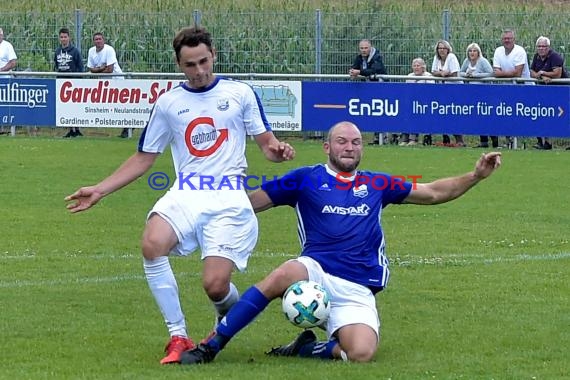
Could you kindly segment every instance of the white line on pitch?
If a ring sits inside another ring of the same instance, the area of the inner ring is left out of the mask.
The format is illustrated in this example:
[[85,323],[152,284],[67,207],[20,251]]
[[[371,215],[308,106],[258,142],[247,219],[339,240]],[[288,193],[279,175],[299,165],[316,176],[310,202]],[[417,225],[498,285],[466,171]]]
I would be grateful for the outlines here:
[[[439,266],[451,265],[466,266],[473,265],[512,262],[549,261],[563,260],[570,258],[570,252],[563,252],[565,253],[534,255],[522,254],[510,257],[483,258],[470,255],[453,255],[449,257],[395,257],[391,259],[392,266],[407,266],[416,265]],[[128,281],[142,281],[145,279],[144,274],[140,274],[131,274],[103,277],[85,277],[62,279],[31,281],[33,280],[26,280],[0,281],[0,289],[13,288],[45,286],[53,286],[75,284],[100,284],[121,282]],[[180,272],[176,273],[176,278],[191,277],[197,277],[201,274],[198,272]],[[275,253],[270,256],[293,256],[287,254]],[[256,269],[248,269],[248,273],[255,273]],[[104,256],[97,256],[98,259],[104,259]]]
[[[43,280],[36,281],[26,280],[4,281],[0,281],[0,288],[16,288],[25,287],[48,286],[53,286],[75,284],[88,284],[111,283],[129,281],[141,281],[145,279],[144,274],[129,274],[127,275],[122,275],[106,277],[93,277],[73,278],[65,279]],[[179,272],[175,277],[197,277],[199,273]]]

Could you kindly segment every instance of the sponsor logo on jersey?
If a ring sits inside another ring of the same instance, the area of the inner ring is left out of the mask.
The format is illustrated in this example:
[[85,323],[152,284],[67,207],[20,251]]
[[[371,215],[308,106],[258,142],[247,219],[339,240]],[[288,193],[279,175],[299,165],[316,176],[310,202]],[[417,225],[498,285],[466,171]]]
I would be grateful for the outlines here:
[[322,214],[335,214],[339,215],[362,216],[368,216],[371,207],[364,203],[359,206],[344,207],[340,206],[325,205],[322,210]]
[[212,155],[220,148],[224,141],[228,140],[228,129],[216,129],[213,119],[209,117],[198,117],[190,122],[185,132],[185,141],[189,151],[193,155],[197,157],[206,157]]

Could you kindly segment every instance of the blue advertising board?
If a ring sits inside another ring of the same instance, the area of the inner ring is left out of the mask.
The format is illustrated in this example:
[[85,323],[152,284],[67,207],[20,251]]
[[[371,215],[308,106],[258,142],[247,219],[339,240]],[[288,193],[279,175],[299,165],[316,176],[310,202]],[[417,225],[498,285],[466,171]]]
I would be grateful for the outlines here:
[[55,80],[51,79],[0,79],[0,125],[18,125],[55,126],[55,111],[56,107],[55,84]]
[[354,122],[363,131],[379,131],[425,133],[451,133],[455,134],[570,137],[570,86],[554,85],[528,85],[439,83],[433,84],[405,83],[343,82],[303,82],[302,92],[303,112],[303,130],[327,130],[335,123],[345,120]]
[[[489,135],[570,137],[570,86],[556,85],[459,84],[380,83],[362,82],[302,82],[302,129],[308,131],[325,131],[338,121],[347,120],[354,122],[364,131],[374,131]],[[17,125],[56,126],[56,108],[62,108],[58,99],[55,79],[0,79],[0,125]]]

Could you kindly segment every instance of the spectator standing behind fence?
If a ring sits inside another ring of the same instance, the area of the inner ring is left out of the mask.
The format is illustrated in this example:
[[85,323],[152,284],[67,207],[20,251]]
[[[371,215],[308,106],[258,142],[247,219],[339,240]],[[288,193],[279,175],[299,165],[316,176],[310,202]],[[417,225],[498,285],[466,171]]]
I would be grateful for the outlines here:
[[[431,73],[427,71],[426,65],[425,61],[421,58],[415,58],[412,62],[412,72],[407,75],[411,78],[406,80],[406,83],[435,83],[434,79],[428,79],[425,77],[433,77]],[[402,133],[400,139],[399,146],[413,146],[418,144],[419,133]],[[431,141],[429,144],[425,145],[431,145]]]
[[[14,49],[12,44],[4,39],[4,33],[2,28],[0,28],[0,72],[6,72],[11,70],[15,68],[17,64],[17,56]],[[9,77],[9,75],[1,75],[0,78],[5,78]]]
[[[105,39],[102,33],[98,32],[93,35],[93,40],[94,46],[89,49],[87,65],[91,73],[109,73],[122,74],[123,72],[117,60],[115,49],[111,46],[105,43]],[[126,138],[129,136],[129,132],[128,128],[124,128],[119,137]]]
[[501,39],[503,45],[496,48],[493,59],[493,65],[495,77],[500,78],[530,78],[530,72],[528,62],[527,54],[525,50],[522,46],[515,44],[516,40],[515,31],[508,29],[503,31]]
[[[17,63],[17,57],[14,49],[11,43],[4,40],[4,33],[2,28],[0,28],[0,72],[6,72],[11,70],[16,67]],[[8,134],[3,127],[0,127],[0,134]],[[0,78],[9,78],[9,75],[0,75]]]
[[[530,78],[530,72],[528,62],[527,54],[525,50],[522,46],[516,44],[516,39],[515,32],[510,29],[505,29],[502,33],[501,40],[503,45],[496,48],[493,57],[493,66],[495,77],[500,78]],[[507,140],[507,147],[512,148],[513,140],[510,136],[506,136]],[[531,82],[526,82],[526,84],[534,84]]]
[[[493,68],[487,59],[483,55],[480,46],[476,43],[472,43],[467,46],[466,53],[466,57],[462,64],[459,75],[466,78],[481,78],[492,77],[494,72]],[[480,135],[480,142],[475,148],[489,148],[489,136]],[[491,136],[492,145],[493,149],[498,147],[498,136]],[[483,83],[480,81],[475,81],[471,80],[466,83]]]
[[[564,58],[550,47],[550,39],[541,35],[536,42],[536,52],[531,63],[530,72],[532,78],[542,80],[541,84],[554,84],[551,79],[568,78],[568,74],[564,66]],[[537,137],[537,143],[533,148],[549,150],[552,149],[552,145],[547,137]]]
[[[369,81],[381,81],[376,75],[386,75],[387,71],[383,62],[382,56],[379,50],[372,46],[371,41],[367,39],[362,39],[359,43],[359,53],[356,57],[348,73],[353,80],[361,76],[365,77]],[[380,132],[374,132],[374,140],[371,144],[380,144]],[[393,135],[391,141],[396,144],[397,141],[397,135]]]
[[[83,60],[79,49],[71,43],[69,28],[61,28],[59,31],[59,39],[60,45],[56,48],[54,56],[54,67],[56,72],[62,72],[66,73],[75,72],[84,72]],[[65,138],[83,136],[78,127],[70,127],[66,135],[62,136]]]
[[[435,46],[435,54],[433,59],[431,72],[434,77],[457,77],[460,70],[460,65],[456,56],[453,52],[451,44],[445,40],[438,40]],[[456,145],[461,147],[465,146],[462,135],[456,134],[454,137],[456,141]],[[448,135],[444,134],[443,137],[443,145],[450,145],[450,139]],[[459,80],[454,83],[461,83]],[[445,81],[441,81],[441,83],[445,83]],[[452,83],[455,81],[449,81]]]
[[359,76],[363,76],[368,80],[373,81],[377,81],[381,80],[376,75],[386,75],[387,71],[384,65],[382,56],[379,50],[372,46],[370,40],[364,39],[359,42],[359,48],[360,54],[355,58],[354,62],[349,71],[350,76],[354,79]]

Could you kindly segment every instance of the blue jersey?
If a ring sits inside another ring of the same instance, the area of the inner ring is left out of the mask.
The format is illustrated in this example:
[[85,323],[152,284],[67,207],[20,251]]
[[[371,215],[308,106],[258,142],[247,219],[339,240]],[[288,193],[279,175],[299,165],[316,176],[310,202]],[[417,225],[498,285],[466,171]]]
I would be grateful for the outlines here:
[[275,206],[288,205],[296,209],[298,220],[298,232],[302,248],[301,255],[310,257],[317,261],[327,273],[368,287],[375,292],[382,290],[387,284],[389,279],[388,259],[385,254],[385,240],[381,226],[382,209],[391,203],[401,203],[408,195],[412,188],[412,183],[406,182],[400,177],[394,177],[387,174],[364,171],[358,171],[356,175],[349,178],[343,177],[324,165],[318,165],[292,170],[281,178],[263,184],[262,188],[268,195]]

